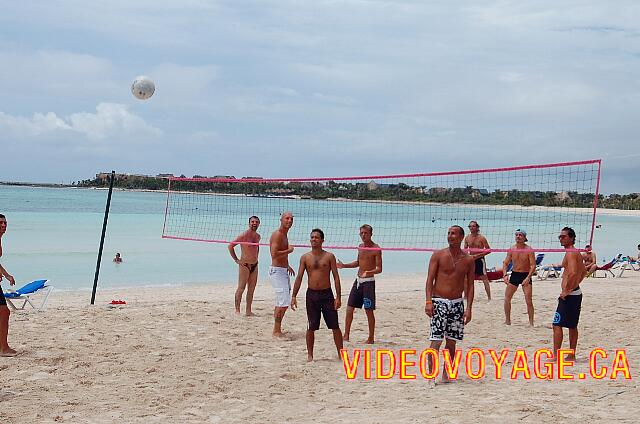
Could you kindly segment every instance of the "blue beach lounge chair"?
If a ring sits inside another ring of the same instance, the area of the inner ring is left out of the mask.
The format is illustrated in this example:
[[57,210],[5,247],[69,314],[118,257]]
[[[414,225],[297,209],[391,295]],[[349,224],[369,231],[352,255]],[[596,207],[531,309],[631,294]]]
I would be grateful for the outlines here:
[[[51,292],[52,288],[46,279],[42,279],[33,281],[27,284],[13,292],[3,292],[8,306],[14,310],[25,310],[26,306],[29,305],[35,309],[43,309]],[[35,305],[33,297],[37,292],[39,297],[39,295],[45,295],[39,306]],[[21,300],[22,306],[16,307],[16,306]]]
[[623,273],[627,270],[634,271],[640,271],[640,269],[639,262],[627,256],[626,257],[622,257],[618,262],[619,268],[619,272],[618,277],[622,277]]

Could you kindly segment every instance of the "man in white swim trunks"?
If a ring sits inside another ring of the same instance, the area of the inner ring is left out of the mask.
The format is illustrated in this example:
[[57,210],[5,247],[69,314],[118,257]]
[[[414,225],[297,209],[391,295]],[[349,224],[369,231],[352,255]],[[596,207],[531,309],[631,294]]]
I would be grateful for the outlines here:
[[288,256],[293,252],[294,248],[289,246],[287,234],[293,224],[293,214],[288,211],[281,214],[280,227],[272,233],[270,240],[270,251],[272,259],[271,265],[269,271],[269,278],[275,293],[274,323],[273,334],[274,337],[283,337],[281,325],[286,311],[290,305],[291,299],[290,292],[291,294],[290,276],[296,275],[294,271],[289,265]]

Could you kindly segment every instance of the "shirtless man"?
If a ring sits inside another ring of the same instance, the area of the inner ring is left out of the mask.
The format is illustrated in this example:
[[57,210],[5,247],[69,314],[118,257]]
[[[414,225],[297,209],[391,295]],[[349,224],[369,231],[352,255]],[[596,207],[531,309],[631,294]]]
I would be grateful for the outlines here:
[[[485,258],[490,252],[470,252],[471,257],[475,262],[475,278],[483,281],[486,293],[490,302],[491,296],[490,283],[487,274]],[[473,219],[469,224],[470,234],[465,238],[464,245],[464,249],[490,249],[488,242],[484,236],[479,233],[479,224]]]
[[360,227],[360,237],[363,242],[359,246],[358,256],[356,261],[345,264],[339,261],[337,265],[338,268],[358,268],[358,273],[349,295],[346,316],[344,340],[349,341],[351,325],[353,320],[354,312],[354,308],[364,308],[367,317],[369,334],[368,338],[365,343],[370,344],[374,344],[375,322],[374,312],[376,303],[375,292],[375,280],[374,275],[382,272],[382,254],[377,244],[372,241],[372,234],[373,230],[370,225],[365,224]]
[[524,292],[530,326],[534,326],[534,308],[532,298],[532,276],[536,269],[536,265],[535,254],[526,243],[528,239],[525,231],[518,229],[515,233],[515,239],[516,243],[511,247],[512,251],[508,252],[503,264],[503,269],[507,271],[509,263],[513,263],[513,265],[510,277],[505,273],[504,282],[506,284],[504,304],[505,320],[505,325],[511,325],[511,301],[519,285],[522,284],[523,293]]
[[[565,270],[562,276],[561,292],[558,300],[558,304],[553,321],[553,350],[557,355],[557,351],[561,348],[563,340],[563,327],[568,328],[569,334],[569,341],[570,349],[574,352],[567,357],[568,360],[575,360],[575,353],[577,345],[578,335],[577,327],[581,309],[582,293],[579,285],[585,277],[587,272],[581,256],[579,252],[572,251],[565,253],[562,264]],[[573,229],[569,227],[566,227],[561,230],[559,237],[560,244],[566,249],[574,249],[575,239],[576,235]]]
[[[16,356],[17,352],[8,345],[8,334],[10,311],[8,307],[1,286],[0,288],[0,357],[9,357]],[[7,228],[7,221],[5,215],[0,214],[0,258],[2,255],[2,237],[5,233]],[[10,285],[15,285],[15,278],[10,274],[0,264],[0,282],[3,276],[9,281]]]
[[274,324],[273,337],[284,337],[281,326],[284,315],[291,302],[290,293],[291,293],[290,276],[296,275],[294,271],[289,265],[288,256],[293,252],[294,248],[289,246],[287,234],[293,224],[293,214],[288,211],[281,214],[280,227],[272,233],[270,240],[271,265],[269,271],[269,278],[275,293]]
[[[337,270],[336,258],[333,254],[323,250],[324,234],[321,229],[313,229],[310,236],[310,243],[313,249],[301,257],[298,273],[295,281],[291,301],[291,309],[295,311],[297,307],[296,297],[300,289],[303,276],[306,270],[308,278],[308,287],[306,295],[306,308],[308,320],[308,328],[306,332],[306,340],[308,355],[308,362],[313,361],[313,354],[315,338],[315,331],[319,329],[321,313],[328,328],[332,330],[334,342],[339,356],[344,343],[339,325],[337,310],[341,307],[341,288],[339,274]],[[335,299],[331,288],[330,274],[333,275],[336,291]]]
[[587,270],[587,276],[594,272],[597,268],[597,261],[595,252],[593,252],[590,245],[585,245],[586,252],[583,252],[581,256],[586,270]]
[[[464,229],[456,225],[449,228],[447,236],[449,247],[435,252],[430,259],[428,274],[426,282],[426,293],[425,314],[431,318],[430,329],[430,347],[439,351],[442,341],[446,338],[445,347],[453,359],[457,341],[462,341],[464,333],[464,325],[471,321],[474,292],[474,275],[475,269],[473,257],[461,250],[461,245],[464,238]],[[433,364],[429,355],[429,371],[433,372]],[[466,299],[466,310],[462,297],[464,292]],[[443,382],[448,380],[446,373],[443,373]]]
[[[245,288],[247,288],[246,303],[246,316],[253,316],[252,309],[252,301],[257,282],[258,274],[258,268],[259,242],[261,237],[257,230],[260,224],[260,219],[256,216],[249,217],[249,228],[241,234],[229,244],[228,249],[232,258],[239,267],[238,282],[238,286],[235,295],[235,313],[240,314],[241,301]],[[241,258],[237,257],[235,250],[237,244],[241,245]],[[254,244],[245,244],[247,243],[256,243]]]
[[630,255],[627,255],[629,261],[631,261],[640,262],[640,245],[639,243],[637,247],[638,251],[637,255],[638,256],[634,257]]

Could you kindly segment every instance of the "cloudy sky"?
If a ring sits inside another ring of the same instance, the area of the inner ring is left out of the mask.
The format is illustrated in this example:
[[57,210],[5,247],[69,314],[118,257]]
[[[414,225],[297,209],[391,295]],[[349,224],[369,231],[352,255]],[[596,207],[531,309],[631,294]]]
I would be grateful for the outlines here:
[[[0,0],[0,181],[68,182],[88,178],[101,171],[144,173],[259,175],[273,177],[357,175],[439,171],[602,158],[604,192],[639,192],[640,132],[640,3],[634,0],[612,2],[579,0],[555,1],[406,1],[344,0],[286,1],[122,0],[100,1],[72,0],[19,2]],[[149,101],[138,101],[130,94],[130,83],[139,74],[149,75],[156,82],[157,92]]]

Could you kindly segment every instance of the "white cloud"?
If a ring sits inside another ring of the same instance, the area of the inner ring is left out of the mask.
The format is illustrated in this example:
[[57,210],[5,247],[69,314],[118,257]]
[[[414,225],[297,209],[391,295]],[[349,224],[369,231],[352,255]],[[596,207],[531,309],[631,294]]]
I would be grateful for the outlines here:
[[0,134],[11,135],[36,136],[60,130],[70,130],[71,128],[68,124],[61,119],[57,117],[55,113],[49,112],[45,114],[39,113],[35,113],[32,118],[20,117],[13,116],[0,112]]
[[66,118],[60,118],[53,112],[43,113],[36,113],[30,118],[9,115],[0,111],[0,136],[27,137],[36,137],[52,135],[59,132],[69,132],[79,134],[92,141],[100,140],[121,135],[131,136],[138,135],[160,136],[162,131],[145,122],[142,118],[130,112],[127,106],[121,104],[101,103],[96,106],[96,113],[81,112],[72,114]]
[[162,134],[162,131],[146,123],[143,119],[129,111],[127,106],[121,104],[101,103],[97,105],[95,114],[83,112],[73,114],[68,118],[74,130],[83,134],[90,139],[103,139],[121,134],[129,135],[142,134],[147,134],[153,136],[158,136]]

